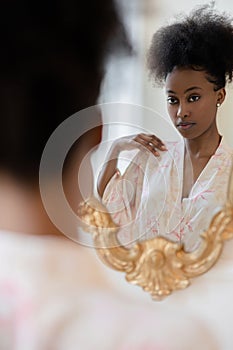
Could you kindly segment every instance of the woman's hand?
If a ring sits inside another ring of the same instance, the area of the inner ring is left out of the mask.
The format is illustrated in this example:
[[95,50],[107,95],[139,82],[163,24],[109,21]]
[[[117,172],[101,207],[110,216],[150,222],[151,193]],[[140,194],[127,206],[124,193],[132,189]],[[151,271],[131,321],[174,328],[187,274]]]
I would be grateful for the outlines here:
[[[123,137],[116,140],[113,144],[111,148],[111,151],[115,154],[116,158],[118,156],[120,152],[127,150],[132,150],[138,148],[142,149],[143,150],[145,148],[152,152],[157,158],[160,155],[158,151],[166,151],[167,149],[163,142],[156,136],[152,134],[147,134],[141,133],[136,135]],[[140,147],[141,144],[144,147]]]
[[166,151],[167,149],[163,142],[156,136],[152,134],[146,134],[143,133],[139,134],[133,139],[137,142],[145,147],[150,151],[156,156],[158,156],[160,155],[158,151],[158,150],[162,151]]

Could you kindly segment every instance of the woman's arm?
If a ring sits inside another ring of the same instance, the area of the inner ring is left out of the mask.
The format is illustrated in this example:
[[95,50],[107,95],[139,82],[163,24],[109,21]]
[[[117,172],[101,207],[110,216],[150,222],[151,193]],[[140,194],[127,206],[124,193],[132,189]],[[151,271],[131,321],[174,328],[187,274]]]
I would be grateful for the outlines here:
[[108,159],[105,163],[99,175],[97,183],[97,189],[100,196],[102,198],[105,189],[108,183],[112,177],[118,170],[117,166],[119,154],[125,150],[132,150],[137,148],[141,149],[145,151],[146,149],[152,152],[154,156],[158,157],[160,155],[158,150],[163,151],[167,150],[163,142],[159,138],[154,135],[146,134],[141,133],[141,134],[131,136],[123,137],[115,141],[112,146],[108,154],[107,159]]
[[108,155],[108,159],[105,163],[98,177],[97,184],[97,189],[98,193],[100,196],[102,198],[104,191],[108,183],[112,177],[118,170],[117,168],[118,158],[120,151],[118,147],[117,146],[112,148],[111,149]]

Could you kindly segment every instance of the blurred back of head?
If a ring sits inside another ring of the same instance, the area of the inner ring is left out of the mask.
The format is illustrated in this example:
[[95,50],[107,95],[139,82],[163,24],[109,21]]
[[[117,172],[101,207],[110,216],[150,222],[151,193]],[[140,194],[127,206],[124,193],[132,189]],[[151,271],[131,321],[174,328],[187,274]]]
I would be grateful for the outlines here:
[[1,123],[0,146],[0,170],[9,172],[18,178],[37,180],[41,155],[47,140],[56,127],[65,119],[77,111],[95,104],[98,96],[101,82],[104,72],[104,64],[107,55],[115,49],[120,50],[128,47],[126,36],[113,0],[93,0],[89,1],[67,0],[32,1],[4,0],[0,2],[0,30],[1,44],[0,67],[0,113]]

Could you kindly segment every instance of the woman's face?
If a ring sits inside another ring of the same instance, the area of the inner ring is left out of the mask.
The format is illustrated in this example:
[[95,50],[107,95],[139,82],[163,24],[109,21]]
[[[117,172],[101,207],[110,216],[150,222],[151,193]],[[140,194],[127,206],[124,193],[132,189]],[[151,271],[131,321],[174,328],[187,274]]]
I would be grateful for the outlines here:
[[194,139],[206,133],[211,133],[215,130],[217,133],[216,119],[217,103],[222,103],[225,96],[225,90],[221,89],[217,91],[214,91],[214,84],[209,82],[207,79],[205,71],[196,71],[192,69],[182,68],[174,68],[172,72],[167,75],[165,85],[167,100],[167,108],[171,119],[177,129],[184,138],[190,139]]

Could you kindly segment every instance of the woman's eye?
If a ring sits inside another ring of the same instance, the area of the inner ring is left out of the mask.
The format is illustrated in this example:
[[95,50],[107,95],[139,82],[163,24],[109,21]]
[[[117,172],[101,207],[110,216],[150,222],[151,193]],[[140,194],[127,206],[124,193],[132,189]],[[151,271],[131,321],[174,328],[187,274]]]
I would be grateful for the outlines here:
[[171,96],[167,98],[167,102],[170,104],[175,104],[179,101],[174,97],[171,97]]
[[190,96],[188,100],[191,102],[194,102],[199,100],[200,98],[200,96],[198,95],[193,95],[191,96]]

